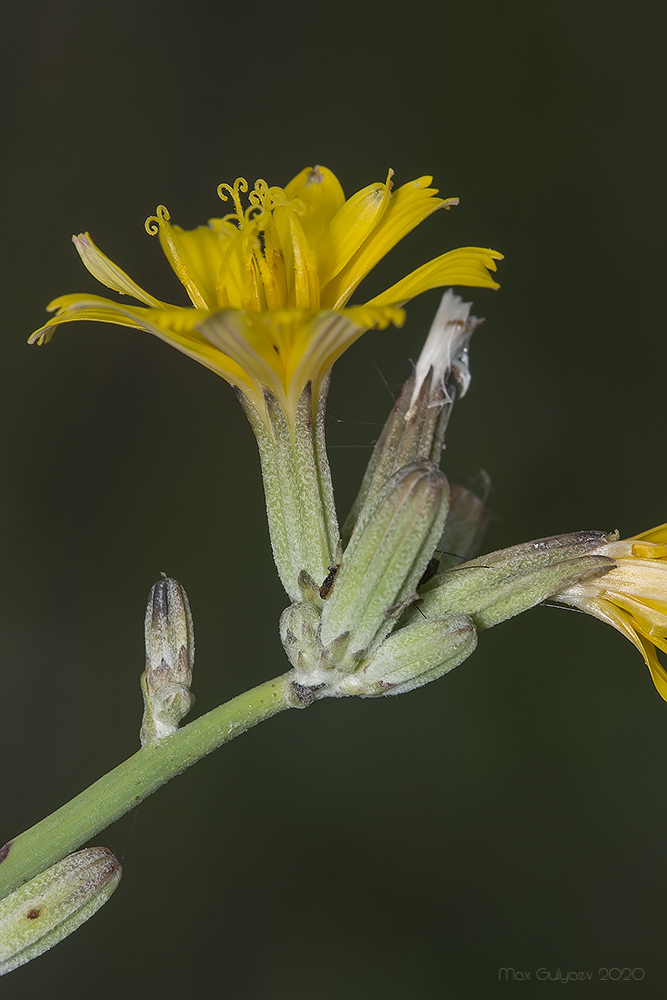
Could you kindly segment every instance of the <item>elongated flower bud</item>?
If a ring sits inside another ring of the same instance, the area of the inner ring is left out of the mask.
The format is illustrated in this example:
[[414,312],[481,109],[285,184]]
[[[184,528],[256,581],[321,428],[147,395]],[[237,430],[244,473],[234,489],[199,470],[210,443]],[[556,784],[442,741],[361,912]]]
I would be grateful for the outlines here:
[[344,678],[339,688],[341,694],[356,694],[365,697],[403,694],[439,678],[465,660],[475,649],[477,642],[477,632],[470,618],[456,615],[449,615],[434,621],[426,621],[400,629],[389,636],[367,660],[361,663],[358,670]]
[[492,516],[491,512],[482,499],[466,488],[452,484],[450,506],[444,531],[438,546],[443,552],[438,561],[441,570],[460,566],[462,562],[476,556],[480,550]]
[[609,537],[603,533],[590,531],[550,537],[481,556],[459,567],[438,575],[424,587],[421,609],[426,618],[440,617],[448,612],[470,616],[478,629],[488,628],[520,613],[539,603],[575,582],[604,575],[614,566],[610,559],[594,551]]
[[186,592],[176,580],[165,577],[153,586],[149,594],[145,622],[146,668],[141,679],[144,702],[144,714],[140,736],[142,746],[156,741],[174,733],[194,702],[194,696],[190,691],[194,661],[194,635],[193,624]]
[[85,922],[110,898],[121,878],[122,868],[112,853],[104,847],[86,849],[71,855],[29,881],[0,901],[0,975],[10,972],[53,947]]
[[332,591],[324,602],[320,634],[321,643],[325,647],[344,636],[348,637],[349,659],[346,668],[338,664],[338,668],[353,670],[362,656],[391,630],[403,602],[410,599],[441,534],[446,516],[449,490],[446,477],[427,461],[419,461],[410,464],[393,475],[373,501],[365,506],[340,565]]
[[372,501],[392,475],[406,465],[419,459],[426,459],[439,466],[446,428],[455,399],[465,394],[470,383],[468,360],[468,345],[472,334],[481,321],[469,316],[471,306],[448,289],[444,294],[412,376],[405,382],[374,449],[358,494],[343,530],[343,541],[349,539],[364,505]]

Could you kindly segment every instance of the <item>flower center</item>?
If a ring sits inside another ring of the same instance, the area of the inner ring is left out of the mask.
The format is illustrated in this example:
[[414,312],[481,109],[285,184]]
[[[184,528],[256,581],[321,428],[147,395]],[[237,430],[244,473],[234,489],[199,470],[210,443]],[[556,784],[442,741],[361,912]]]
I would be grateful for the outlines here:
[[[146,229],[150,235],[159,234],[162,245],[195,307],[211,310],[229,308],[260,312],[292,308],[316,310],[320,307],[319,283],[316,260],[299,218],[309,211],[310,206],[298,199],[290,198],[282,187],[270,187],[262,178],[256,181],[251,192],[246,178],[239,178],[232,184],[219,184],[218,194],[222,201],[232,201],[233,211],[193,231],[186,231],[171,225],[169,211],[163,206],[158,206],[156,215],[146,220]],[[248,205],[244,206],[242,196],[247,194]]]
[[[298,217],[308,212],[308,206],[298,199],[290,199],[283,188],[276,186],[271,187],[262,179],[258,179],[251,191],[245,178],[237,178],[233,185],[219,184],[218,195],[224,202],[231,199],[234,210],[219,220],[211,220],[210,224],[218,233],[226,249],[224,265],[217,292],[220,305],[232,303],[229,283],[235,279],[243,308],[260,311],[291,307],[317,309],[319,305],[319,286],[315,261]],[[244,208],[242,196],[247,193],[248,206]]]

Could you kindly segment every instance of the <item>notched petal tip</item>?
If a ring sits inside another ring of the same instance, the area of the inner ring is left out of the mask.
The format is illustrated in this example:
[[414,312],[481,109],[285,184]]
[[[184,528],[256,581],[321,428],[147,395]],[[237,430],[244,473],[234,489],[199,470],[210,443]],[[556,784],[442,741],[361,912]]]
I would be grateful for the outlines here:
[[42,346],[51,340],[56,327],[55,326],[47,326],[39,329],[31,334],[27,341],[28,345],[35,345]]
[[[27,344],[31,346],[33,345],[42,346],[51,340],[59,324],[57,318],[48,320],[46,324],[34,331],[27,339]],[[63,296],[53,300],[47,305],[46,310],[49,313],[54,313],[60,311]]]

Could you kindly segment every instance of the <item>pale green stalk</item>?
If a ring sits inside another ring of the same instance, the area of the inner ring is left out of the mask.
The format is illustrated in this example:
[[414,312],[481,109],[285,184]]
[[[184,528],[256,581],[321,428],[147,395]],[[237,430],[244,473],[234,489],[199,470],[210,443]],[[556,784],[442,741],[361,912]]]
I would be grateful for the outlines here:
[[50,867],[135,807],[154,791],[206,755],[259,723],[289,708],[304,706],[294,693],[291,673],[287,673],[243,693],[160,741],[147,745],[67,803],[0,849],[0,899],[28,879]]

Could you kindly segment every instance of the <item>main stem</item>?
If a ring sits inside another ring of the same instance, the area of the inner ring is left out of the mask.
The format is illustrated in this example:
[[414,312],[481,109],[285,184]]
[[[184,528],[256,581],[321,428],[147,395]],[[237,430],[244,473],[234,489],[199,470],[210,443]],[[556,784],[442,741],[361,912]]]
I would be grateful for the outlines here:
[[154,791],[206,755],[261,722],[289,708],[300,706],[292,688],[291,674],[286,674],[262,684],[238,696],[158,742],[144,747],[67,803],[0,849],[0,899],[24,882],[57,862],[135,807]]

